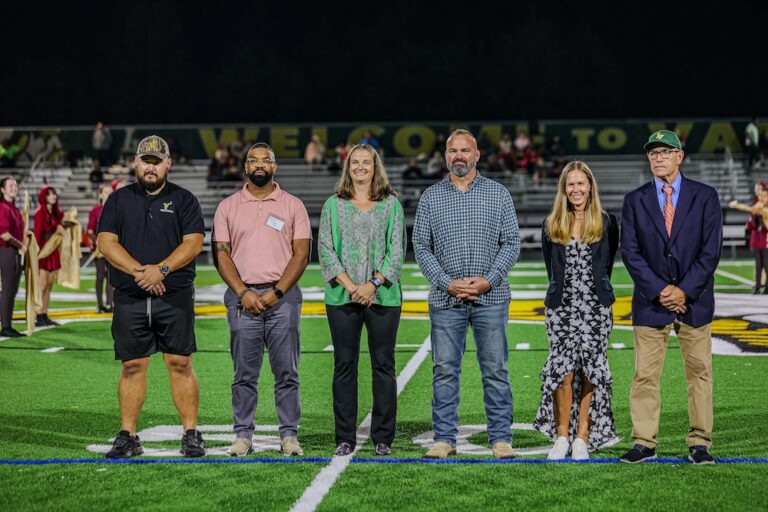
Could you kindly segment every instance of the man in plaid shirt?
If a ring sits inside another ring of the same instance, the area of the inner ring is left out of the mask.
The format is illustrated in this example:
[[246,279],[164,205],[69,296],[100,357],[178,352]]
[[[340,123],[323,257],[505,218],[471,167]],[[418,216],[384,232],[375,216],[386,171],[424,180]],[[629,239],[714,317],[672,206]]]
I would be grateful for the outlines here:
[[504,186],[479,174],[476,167],[480,155],[475,138],[469,131],[459,129],[451,134],[446,143],[446,163],[450,172],[449,176],[427,189],[421,197],[417,210],[413,234],[413,245],[420,269],[430,282],[429,303],[433,364],[433,390],[432,415],[435,444],[424,456],[430,458],[445,458],[455,453],[460,389],[460,374],[468,326],[472,326],[482,378],[484,401],[488,423],[489,441],[497,458],[509,458],[515,456],[511,446],[512,396],[507,367],[508,349],[506,334],[510,293],[507,275],[519,256],[520,239],[516,214],[510,194]]

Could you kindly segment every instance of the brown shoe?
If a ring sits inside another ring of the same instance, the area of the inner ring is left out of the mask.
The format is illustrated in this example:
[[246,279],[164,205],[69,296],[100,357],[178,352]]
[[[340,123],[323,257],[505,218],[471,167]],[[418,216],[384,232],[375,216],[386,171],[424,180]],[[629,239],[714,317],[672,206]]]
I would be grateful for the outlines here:
[[424,458],[442,459],[446,459],[450,455],[456,455],[456,449],[448,443],[442,442],[435,442],[431,449],[424,454]]
[[507,442],[500,441],[494,444],[492,448],[493,454],[497,459],[501,459],[514,458],[515,454],[511,445]]

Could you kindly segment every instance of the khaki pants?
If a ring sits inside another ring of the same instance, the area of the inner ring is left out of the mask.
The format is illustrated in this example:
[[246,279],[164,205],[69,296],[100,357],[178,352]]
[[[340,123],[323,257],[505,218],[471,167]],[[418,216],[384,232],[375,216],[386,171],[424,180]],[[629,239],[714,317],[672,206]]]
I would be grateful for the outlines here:
[[670,330],[674,327],[678,337],[684,362],[687,385],[689,419],[688,446],[701,445],[710,447],[713,424],[712,386],[711,323],[697,328],[675,321],[674,323],[661,327],[634,326],[635,355],[635,371],[630,393],[630,409],[633,426],[632,436],[636,443],[651,448],[656,448],[660,410],[660,381]]

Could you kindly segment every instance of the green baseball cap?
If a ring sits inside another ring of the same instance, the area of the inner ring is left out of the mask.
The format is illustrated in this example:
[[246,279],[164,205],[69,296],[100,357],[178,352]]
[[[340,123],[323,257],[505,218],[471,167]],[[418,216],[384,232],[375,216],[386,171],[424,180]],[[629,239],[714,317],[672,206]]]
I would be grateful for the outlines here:
[[677,149],[682,149],[682,145],[678,137],[674,132],[667,130],[658,130],[649,137],[648,141],[644,146],[644,150],[647,151],[657,146],[664,146]]
[[168,145],[164,139],[156,135],[152,135],[147,137],[146,137],[139,142],[136,155],[139,159],[145,156],[154,156],[163,160],[169,158],[170,154]]

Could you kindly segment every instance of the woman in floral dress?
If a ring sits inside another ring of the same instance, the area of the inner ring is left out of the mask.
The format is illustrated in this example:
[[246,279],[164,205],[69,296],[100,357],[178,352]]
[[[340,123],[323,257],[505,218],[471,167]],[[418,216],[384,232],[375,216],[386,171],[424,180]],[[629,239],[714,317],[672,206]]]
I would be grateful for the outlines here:
[[611,305],[615,301],[610,278],[618,243],[618,227],[616,218],[602,210],[594,175],[585,163],[575,160],[566,166],[561,175],[553,208],[543,225],[542,245],[547,272],[550,281],[545,300],[545,321],[549,344],[549,355],[541,373],[542,397],[534,427],[555,441],[548,458],[552,460],[565,459],[570,452],[573,460],[589,459],[589,453],[616,439],[615,425],[611,408],[612,382],[606,352],[608,339],[613,323]]

